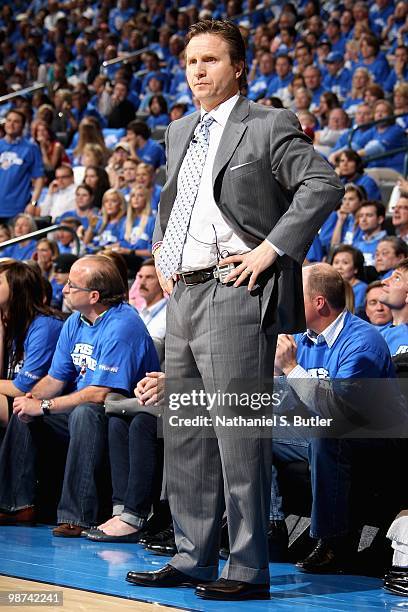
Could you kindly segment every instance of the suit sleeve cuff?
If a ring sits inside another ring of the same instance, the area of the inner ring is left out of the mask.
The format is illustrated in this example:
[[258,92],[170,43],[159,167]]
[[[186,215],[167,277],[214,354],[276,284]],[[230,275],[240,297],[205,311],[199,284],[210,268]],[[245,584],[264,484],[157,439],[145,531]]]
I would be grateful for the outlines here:
[[275,246],[274,244],[267,239],[266,240],[273,248],[279,256],[283,256],[285,254],[284,251],[283,251]]

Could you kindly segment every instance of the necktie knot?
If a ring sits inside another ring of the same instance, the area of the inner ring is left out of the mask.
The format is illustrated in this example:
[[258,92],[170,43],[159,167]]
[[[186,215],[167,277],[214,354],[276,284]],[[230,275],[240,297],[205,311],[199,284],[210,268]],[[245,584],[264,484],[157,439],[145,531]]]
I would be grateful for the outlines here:
[[208,115],[204,115],[202,119],[197,126],[195,130],[194,134],[196,138],[202,138],[204,137],[208,142],[209,136],[209,128],[214,121],[215,121],[213,117],[207,114]]

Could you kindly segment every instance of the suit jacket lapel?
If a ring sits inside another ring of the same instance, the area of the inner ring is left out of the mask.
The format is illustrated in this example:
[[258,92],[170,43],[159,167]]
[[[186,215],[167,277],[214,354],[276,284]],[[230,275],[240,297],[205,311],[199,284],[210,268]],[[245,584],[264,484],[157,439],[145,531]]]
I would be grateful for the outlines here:
[[249,115],[249,102],[245,97],[240,96],[229,117],[227,122],[215,157],[212,176],[213,187],[218,175],[229,161],[242,138],[243,135],[247,128],[243,121]]

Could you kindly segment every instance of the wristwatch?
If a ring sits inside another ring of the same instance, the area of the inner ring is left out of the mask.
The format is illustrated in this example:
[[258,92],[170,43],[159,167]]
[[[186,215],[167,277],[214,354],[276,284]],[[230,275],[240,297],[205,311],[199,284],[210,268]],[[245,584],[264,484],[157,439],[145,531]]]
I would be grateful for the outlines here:
[[41,402],[40,406],[42,410],[42,414],[47,416],[51,413],[50,408],[52,408],[53,402],[52,400],[46,399],[42,399]]
[[36,207],[37,205],[37,200],[33,200],[35,199],[31,200],[30,204],[32,205],[30,206]]

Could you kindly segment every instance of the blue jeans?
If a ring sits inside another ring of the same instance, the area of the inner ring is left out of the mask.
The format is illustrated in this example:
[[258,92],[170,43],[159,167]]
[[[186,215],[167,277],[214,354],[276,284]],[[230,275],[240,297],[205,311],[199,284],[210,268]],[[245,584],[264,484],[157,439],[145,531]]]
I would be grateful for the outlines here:
[[96,483],[96,476],[107,450],[107,421],[102,404],[89,403],[80,405],[68,415],[57,415],[35,418],[33,422],[27,425],[14,416],[9,423],[0,452],[0,509],[10,512],[35,505],[37,474],[37,462],[40,457],[49,462],[51,472],[53,461],[53,453],[49,450],[58,442],[67,449],[67,455],[61,496],[58,508],[58,523],[70,523],[86,527],[97,524],[98,510],[98,495]]
[[131,418],[114,416],[109,417],[109,452],[112,478],[113,502],[113,515],[121,516],[122,520],[136,527],[141,527],[145,524],[153,503],[159,502],[162,482],[163,462],[163,441],[157,437],[157,418],[152,415],[140,412]]

